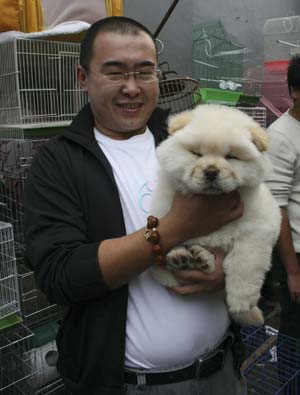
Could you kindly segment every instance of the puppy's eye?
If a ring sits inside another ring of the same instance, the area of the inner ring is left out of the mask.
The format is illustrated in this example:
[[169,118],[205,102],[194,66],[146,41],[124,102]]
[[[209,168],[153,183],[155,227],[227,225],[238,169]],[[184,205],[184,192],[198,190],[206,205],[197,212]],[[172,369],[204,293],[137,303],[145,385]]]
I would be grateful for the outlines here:
[[227,154],[229,155],[225,155],[227,156],[225,157],[227,160],[232,159],[238,160],[239,159],[235,156],[231,155]]
[[191,151],[192,154],[198,156],[198,157],[202,157],[202,154],[198,152],[194,151]]

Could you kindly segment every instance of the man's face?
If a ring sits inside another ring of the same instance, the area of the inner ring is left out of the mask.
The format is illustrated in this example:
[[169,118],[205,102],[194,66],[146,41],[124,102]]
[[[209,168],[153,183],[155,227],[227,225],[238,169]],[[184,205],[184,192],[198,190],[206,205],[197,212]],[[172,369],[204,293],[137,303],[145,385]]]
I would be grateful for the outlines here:
[[88,92],[90,103],[95,119],[95,125],[98,130],[112,138],[119,139],[125,139],[144,132],[146,124],[157,103],[159,94],[158,80],[152,82],[140,81],[133,76],[116,84],[100,73],[106,73],[144,71],[157,68],[156,50],[153,41],[146,33],[141,32],[137,35],[128,34],[122,35],[117,33],[105,32],[99,34],[94,41],[93,54],[88,73],[85,73],[81,66],[78,66],[78,77],[82,88]]

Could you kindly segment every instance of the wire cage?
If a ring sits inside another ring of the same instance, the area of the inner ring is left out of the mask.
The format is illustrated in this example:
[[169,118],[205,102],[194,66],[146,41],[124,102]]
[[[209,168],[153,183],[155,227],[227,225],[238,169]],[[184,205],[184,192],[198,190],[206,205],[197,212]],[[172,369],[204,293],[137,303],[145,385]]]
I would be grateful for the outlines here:
[[28,328],[22,325],[4,334],[0,334],[0,359],[1,363],[0,368],[0,395],[34,395],[34,391],[29,381],[36,375],[35,361],[30,359],[30,355],[26,352],[26,343],[33,334]]
[[36,370],[36,374],[30,378],[30,384],[33,389],[35,394],[46,394],[55,392],[64,388],[59,375],[56,368],[56,364],[58,356],[55,341],[53,341],[38,347],[28,350],[28,358],[30,359]]
[[36,367],[36,375],[31,380],[31,385],[35,391],[35,395],[57,394],[64,394],[65,388],[56,368],[58,357],[58,353],[55,339],[58,328],[57,322],[52,321],[33,329],[34,336],[30,340],[28,343],[31,360],[33,360]]
[[14,248],[13,230],[11,224],[0,222],[0,333],[5,329],[22,321],[20,307],[20,299],[18,281],[18,276]]
[[41,133],[49,135],[56,134],[59,129],[68,125],[74,116],[88,99],[85,92],[81,91],[76,76],[76,65],[78,61],[80,44],[23,38],[16,38],[12,40],[0,43],[0,55],[1,59],[0,68],[0,138],[23,138],[36,136]]
[[199,84],[197,80],[187,77],[182,78],[178,78],[166,79],[159,81],[160,95],[158,105],[161,109],[168,110],[170,111],[170,114],[175,114],[182,111],[194,108],[198,103],[199,105],[201,99],[201,95],[199,89]]
[[32,328],[52,320],[61,318],[62,310],[59,306],[53,304],[49,304],[45,296],[38,288],[35,282],[33,271],[27,267],[24,261],[25,244],[24,237],[24,212],[23,199],[24,187],[33,157],[48,139],[45,138],[41,139],[29,139],[25,140],[11,139],[0,139],[0,220],[11,223],[13,227],[14,235],[14,247],[19,277],[21,306],[22,317],[25,324]]
[[236,107],[240,110],[244,112],[250,116],[264,128],[266,128],[266,108],[264,107]]
[[296,339],[279,333],[274,328],[266,326],[258,328],[243,328],[242,332],[243,336],[243,341],[246,347],[247,358],[242,367],[242,371],[246,377],[248,392],[259,395],[300,395],[300,339]]
[[240,44],[233,41],[233,39],[225,29],[221,21],[216,21],[205,24],[197,25],[193,31],[193,77],[202,82],[200,87],[219,88],[221,84],[229,84],[228,89],[232,90],[241,89],[242,85],[244,69],[244,54],[248,51]]
[[51,382],[39,389],[35,392],[35,395],[62,395],[66,394],[65,387],[61,378],[58,379]]
[[28,139],[26,140],[0,139],[0,220],[6,222],[13,224],[16,258],[22,257],[24,252],[24,238],[23,229],[24,221],[23,198],[24,185],[27,178],[29,168],[33,157],[39,149],[48,139]]
[[20,282],[21,306],[22,315],[24,323],[33,330],[43,325],[53,321],[57,322],[62,318],[64,311],[62,307],[58,305],[49,303],[46,297],[36,284],[33,271],[27,267],[23,260],[18,260],[18,270]]

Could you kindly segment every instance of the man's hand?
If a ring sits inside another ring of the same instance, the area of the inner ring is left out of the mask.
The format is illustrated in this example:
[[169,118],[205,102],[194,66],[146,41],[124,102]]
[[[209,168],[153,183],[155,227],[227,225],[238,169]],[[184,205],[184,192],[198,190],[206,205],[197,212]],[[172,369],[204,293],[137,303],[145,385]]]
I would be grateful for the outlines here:
[[168,215],[171,222],[171,228],[179,231],[183,241],[196,237],[206,235],[218,229],[222,226],[236,219],[240,218],[243,214],[243,204],[237,191],[235,191],[227,194],[217,195],[194,195],[189,197],[176,193],[174,198],[172,207]]
[[183,295],[188,295],[203,292],[216,292],[224,289],[225,281],[225,276],[223,270],[223,262],[225,254],[222,250],[216,250],[212,252],[215,254],[215,271],[211,273],[205,273],[201,271],[197,270],[180,270],[172,272],[178,280],[182,280],[189,283],[186,285],[167,287],[172,291],[178,294]]
[[287,282],[291,300],[296,303],[300,304],[300,271],[297,272],[292,274],[288,274],[287,278]]

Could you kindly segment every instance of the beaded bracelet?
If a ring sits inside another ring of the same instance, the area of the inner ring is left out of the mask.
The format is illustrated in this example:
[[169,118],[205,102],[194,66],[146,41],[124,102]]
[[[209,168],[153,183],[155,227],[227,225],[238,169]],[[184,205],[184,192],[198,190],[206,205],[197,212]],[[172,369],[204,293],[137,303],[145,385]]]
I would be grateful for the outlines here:
[[144,235],[145,239],[153,243],[154,258],[156,262],[157,263],[161,265],[165,263],[165,257],[162,252],[162,249],[159,243],[160,241],[160,235],[157,229],[159,222],[158,218],[154,216],[149,216],[147,219],[147,224],[146,229]]

